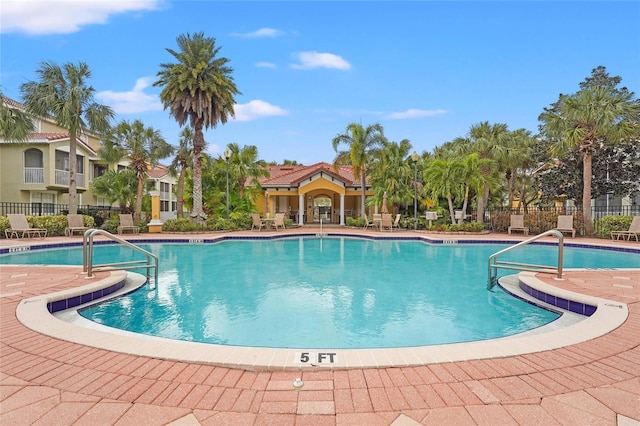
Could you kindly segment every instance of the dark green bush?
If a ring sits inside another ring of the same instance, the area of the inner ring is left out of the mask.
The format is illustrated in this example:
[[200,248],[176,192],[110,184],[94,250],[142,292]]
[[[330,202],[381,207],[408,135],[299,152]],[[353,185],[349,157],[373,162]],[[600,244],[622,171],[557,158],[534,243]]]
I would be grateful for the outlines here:
[[170,219],[164,222],[162,226],[162,230],[166,232],[191,232],[196,230],[196,224],[190,220],[185,218],[179,218],[177,219]]
[[594,221],[596,222],[594,227],[597,231],[596,232],[597,236],[604,238],[610,238],[611,234],[611,231],[627,231],[629,228],[633,219],[633,216],[606,216]]
[[364,227],[364,218],[361,217],[357,218],[347,217],[345,222],[347,226],[356,227]]

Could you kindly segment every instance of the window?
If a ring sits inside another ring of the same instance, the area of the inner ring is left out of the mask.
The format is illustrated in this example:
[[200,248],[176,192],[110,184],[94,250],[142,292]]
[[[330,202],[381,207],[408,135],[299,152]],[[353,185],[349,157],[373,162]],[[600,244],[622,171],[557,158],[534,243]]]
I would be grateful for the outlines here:
[[34,168],[43,168],[43,155],[41,151],[32,147],[24,152],[24,161],[25,167]]

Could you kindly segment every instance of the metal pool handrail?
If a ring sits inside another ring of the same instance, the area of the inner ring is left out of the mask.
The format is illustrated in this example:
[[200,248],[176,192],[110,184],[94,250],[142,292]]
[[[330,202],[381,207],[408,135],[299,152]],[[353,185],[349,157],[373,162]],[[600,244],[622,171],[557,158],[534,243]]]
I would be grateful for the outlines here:
[[[563,241],[564,237],[561,231],[555,230],[549,230],[493,254],[488,258],[488,280],[487,289],[490,290],[497,284],[497,269],[500,268],[527,271],[551,273],[555,273],[558,279],[562,279],[563,259]],[[497,258],[501,255],[515,249],[529,244],[546,236],[556,236],[558,239],[558,263],[556,267],[552,266],[530,264],[524,263],[501,261]]]
[[[149,270],[154,268],[154,288],[157,284],[158,280],[158,257],[155,255],[135,245],[104,230],[96,229],[89,229],[83,233],[83,272],[87,273],[87,277],[92,277],[94,271],[119,270],[140,269],[145,268],[147,271],[147,278],[150,278]],[[93,265],[93,241],[95,235],[103,235],[116,242],[144,254],[147,260],[141,260],[122,262],[116,262],[97,265]]]

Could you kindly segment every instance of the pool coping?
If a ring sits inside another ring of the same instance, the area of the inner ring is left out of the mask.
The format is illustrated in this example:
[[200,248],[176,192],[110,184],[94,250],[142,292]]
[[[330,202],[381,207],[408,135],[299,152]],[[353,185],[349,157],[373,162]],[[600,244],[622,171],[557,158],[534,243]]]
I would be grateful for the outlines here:
[[[16,308],[16,316],[23,325],[42,334],[66,341],[126,354],[176,361],[197,363],[251,371],[275,371],[403,367],[410,367],[438,363],[508,357],[556,349],[596,338],[609,333],[626,321],[629,313],[626,304],[602,298],[569,291],[543,282],[532,272],[522,272],[516,275],[519,282],[542,293],[595,306],[596,310],[591,316],[570,326],[541,333],[517,335],[482,341],[414,347],[369,349],[290,349],[243,347],[180,341],[115,330],[106,331],[97,325],[87,327],[80,325],[83,321],[91,322],[76,314],[69,322],[49,313],[48,305],[57,300],[68,299],[104,288],[109,288],[127,277],[127,285],[122,289],[106,297],[110,298],[144,284],[145,278],[134,272],[112,271],[108,277],[83,286],[44,295],[23,299]],[[72,310],[82,309],[82,304]]]

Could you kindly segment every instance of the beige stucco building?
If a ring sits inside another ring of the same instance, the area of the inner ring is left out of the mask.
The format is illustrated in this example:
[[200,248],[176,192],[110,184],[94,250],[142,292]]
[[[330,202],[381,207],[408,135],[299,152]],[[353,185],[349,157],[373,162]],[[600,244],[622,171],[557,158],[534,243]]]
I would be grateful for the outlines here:
[[[47,118],[39,118],[34,120],[36,131],[28,136],[27,142],[23,143],[0,139],[0,203],[4,210],[9,209],[35,215],[56,214],[60,212],[59,205],[68,205],[69,167],[69,133]],[[91,183],[111,168],[120,168],[128,166],[126,162],[116,165],[110,165],[100,159],[97,154],[102,142],[96,136],[83,132],[77,139],[77,204],[79,208],[86,206],[110,206],[108,201],[92,192]],[[150,171],[150,178],[156,183],[156,189],[161,192],[161,206],[166,210],[161,213],[163,218],[175,217],[176,202],[173,187],[175,179],[170,176],[165,166]],[[22,109],[22,105],[10,99],[3,98],[8,107]],[[1,211],[1,215],[11,211]]]

